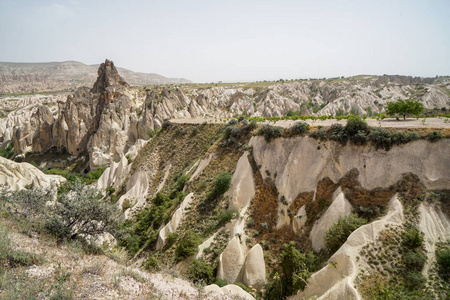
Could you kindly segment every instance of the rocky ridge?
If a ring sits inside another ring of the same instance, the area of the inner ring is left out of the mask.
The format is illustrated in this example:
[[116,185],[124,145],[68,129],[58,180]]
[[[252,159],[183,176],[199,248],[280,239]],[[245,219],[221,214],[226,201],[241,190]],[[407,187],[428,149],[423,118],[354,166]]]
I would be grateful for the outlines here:
[[98,69],[98,77],[92,89],[80,88],[65,100],[64,96],[30,97],[22,98],[18,101],[6,99],[0,101],[0,105],[5,113],[12,111],[4,118],[0,119],[0,134],[1,148],[13,143],[16,156],[30,152],[43,153],[50,150],[65,151],[74,156],[88,152],[89,168],[104,167],[119,159],[138,139],[148,139],[147,131],[161,127],[165,119],[197,119],[212,118],[217,120],[242,114],[250,116],[262,117],[283,116],[290,113],[299,113],[305,115],[335,115],[352,113],[362,115],[374,115],[383,111],[387,102],[400,98],[416,97],[428,108],[450,108],[450,85],[447,78],[416,78],[404,76],[361,76],[357,77],[325,80],[303,80],[290,82],[268,83],[260,83],[256,86],[241,84],[202,87],[188,86],[155,86],[144,90],[131,88],[111,61],[106,61]]
[[[74,61],[67,61],[65,62],[33,63],[22,63],[0,62],[0,94],[19,93],[62,90],[74,90],[82,86],[90,86],[96,81],[98,65],[86,65],[82,63]],[[129,83],[135,85],[168,84],[185,83],[189,83],[189,80],[181,78],[169,78],[153,73],[138,73],[120,67],[120,72]]]

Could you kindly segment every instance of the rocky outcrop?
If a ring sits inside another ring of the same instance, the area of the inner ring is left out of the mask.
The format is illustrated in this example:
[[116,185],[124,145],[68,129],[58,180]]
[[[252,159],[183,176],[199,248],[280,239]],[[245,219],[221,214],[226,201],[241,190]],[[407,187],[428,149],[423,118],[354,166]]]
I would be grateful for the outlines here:
[[318,299],[362,299],[354,286],[353,283],[360,269],[367,267],[357,260],[360,249],[365,245],[376,240],[380,232],[386,228],[385,226],[390,224],[397,225],[403,223],[403,208],[396,195],[390,200],[387,215],[380,219],[369,224],[360,227],[352,233],[341,247],[329,260],[326,266],[312,275],[304,291],[300,291],[292,299],[298,300],[311,298]]
[[193,193],[189,193],[185,198],[178,208],[172,216],[171,220],[159,231],[156,247],[157,250],[161,249],[164,245],[164,243],[170,233],[173,233],[177,231],[178,227],[182,220],[186,209],[189,205],[191,202],[193,198]]
[[67,97],[67,101],[58,103],[57,115],[45,107],[39,107],[33,110],[29,121],[25,119],[17,125],[13,127],[12,137],[16,154],[31,152],[44,153],[52,148],[77,156],[83,153],[88,153],[91,169],[110,165],[112,162],[120,160],[124,153],[139,139],[147,138],[147,129],[138,115],[138,104],[128,85],[120,76],[112,61],[107,60],[99,67],[97,80],[94,84],[92,89],[80,88],[74,94]]
[[340,188],[338,188],[335,192],[333,196],[333,201],[332,203],[318,221],[314,225],[310,233],[310,237],[313,247],[315,251],[319,251],[324,248],[325,244],[325,234],[340,218],[350,214],[352,210],[352,206],[345,197]]
[[450,157],[446,154],[446,150],[450,145],[450,139],[444,139],[435,143],[431,143],[425,140],[420,140],[394,147],[388,151],[377,149],[372,146],[358,146],[350,144],[344,146],[331,141],[322,142],[308,137],[280,138],[268,143],[260,136],[251,137],[250,144],[253,148],[253,155],[257,165],[261,165],[260,174],[264,179],[271,174],[277,174],[277,178],[273,178],[279,193],[290,203],[299,193],[314,191],[319,181],[326,177],[336,183],[346,174],[355,167],[358,171],[360,183],[364,189],[373,189],[379,187],[387,187],[397,182],[404,173],[412,173],[417,175],[422,183],[429,189],[440,189],[450,187]]
[[249,153],[246,151],[241,157],[238,162],[236,166],[235,172],[232,177],[231,186],[229,193],[231,197],[229,209],[234,210],[240,212],[243,208],[248,206],[250,202],[253,198],[255,194],[255,186],[253,178],[253,173],[248,157]]
[[211,299],[223,299],[221,298],[217,298],[215,297],[220,297],[222,295],[228,295],[234,297],[232,298],[237,297],[240,299],[251,300],[255,300],[255,298],[240,287],[236,285],[232,284],[227,285],[221,288],[215,284],[213,284],[205,287],[205,293],[210,297],[214,297]]
[[243,265],[245,261],[245,255],[241,247],[240,241],[238,236],[235,236],[229,243],[221,255],[220,255],[218,268],[217,275],[218,278],[223,280],[228,283],[242,282],[242,274],[241,270]]
[[[84,86],[89,86],[93,84],[97,75],[98,65],[86,65],[82,63],[74,61],[67,61],[65,62],[35,63],[16,63],[0,62],[0,93],[12,93],[75,89]],[[173,83],[189,83],[189,80],[181,78],[169,78],[153,73],[138,73],[126,69],[120,68],[120,72],[127,82],[134,85],[175,84]]]
[[136,211],[140,209],[145,205],[146,201],[146,197],[149,191],[148,180],[146,173],[141,171],[138,171],[133,174],[127,182],[126,187],[126,193],[119,198],[118,204],[121,209],[125,211],[125,218],[129,218],[132,211]]
[[265,282],[265,262],[262,247],[258,244],[254,245],[248,253],[246,253],[245,248],[241,244],[239,237],[235,236],[229,243],[221,255],[220,254],[217,277],[228,283],[242,282],[248,286],[251,286],[258,290],[264,286]]
[[62,183],[66,181],[66,179],[60,176],[56,175],[49,175],[45,174],[37,168],[30,164],[26,163],[17,163],[13,161],[0,157],[0,186],[4,186],[8,189],[13,190],[20,190],[26,187],[39,188],[51,188]]
[[263,252],[261,245],[257,244],[251,248],[251,249],[247,254],[243,269],[243,283],[249,287],[253,287],[258,290],[259,290],[264,286],[266,273],[265,272],[265,264]]

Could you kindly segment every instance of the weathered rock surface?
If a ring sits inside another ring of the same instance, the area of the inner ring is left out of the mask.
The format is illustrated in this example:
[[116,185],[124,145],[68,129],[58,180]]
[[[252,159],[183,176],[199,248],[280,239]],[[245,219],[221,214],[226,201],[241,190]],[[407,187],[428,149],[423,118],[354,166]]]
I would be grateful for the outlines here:
[[214,297],[211,299],[216,299],[216,297],[220,297],[219,299],[223,299],[219,296],[221,295],[226,295],[234,297],[239,297],[239,299],[251,300],[255,300],[255,298],[240,287],[236,285],[232,284],[227,285],[221,288],[215,284],[213,284],[205,287],[205,293],[211,297]]
[[243,270],[243,283],[248,286],[256,288],[258,290],[264,286],[265,282],[265,263],[264,259],[263,250],[259,243],[251,248],[246,257]]
[[353,282],[361,268],[367,267],[356,259],[362,246],[376,240],[380,232],[385,229],[387,224],[401,224],[403,221],[403,208],[396,195],[390,200],[387,215],[380,219],[369,224],[361,226],[350,235],[347,240],[335,254],[329,259],[329,263],[323,268],[312,275],[304,291],[299,291],[297,295],[293,296],[292,299],[307,299],[311,298],[320,299],[361,299],[360,295],[354,287]]
[[141,171],[138,171],[133,174],[127,182],[126,187],[126,193],[119,198],[118,204],[121,209],[124,209],[124,205],[127,206],[125,213],[125,218],[129,217],[132,211],[136,211],[143,207],[145,204],[146,197],[149,191],[148,180],[146,173]]
[[162,248],[166,239],[170,233],[173,233],[177,231],[178,227],[182,220],[186,209],[189,205],[193,199],[194,195],[193,193],[189,193],[185,198],[178,208],[172,216],[171,220],[159,231],[156,247],[157,250]]
[[[74,89],[84,86],[92,85],[96,78],[98,66],[92,65],[86,65],[80,62],[72,61],[64,62],[34,63],[18,63],[0,62],[0,93],[11,93]],[[123,68],[119,68],[120,74],[131,84],[137,85],[160,84],[189,83],[189,80],[181,78],[169,78],[153,73],[138,73]]]
[[34,188],[50,188],[60,184],[66,181],[66,179],[58,175],[49,175],[45,174],[41,171],[32,165],[27,163],[17,163],[13,161],[0,157],[0,186],[4,186],[8,189],[13,190],[19,190],[23,189],[28,186],[32,186]]
[[255,186],[253,178],[253,173],[248,157],[249,153],[246,151],[241,157],[238,162],[234,173],[232,178],[230,192],[231,200],[229,205],[229,209],[237,211],[241,211],[243,208],[248,206],[250,202],[253,198],[255,194]]
[[390,151],[378,150],[371,146],[363,147],[349,144],[345,146],[329,141],[323,142],[307,137],[281,138],[276,139],[269,143],[265,142],[262,136],[251,137],[250,144],[253,148],[253,154],[257,165],[261,165],[260,172],[263,178],[267,178],[266,169],[271,174],[278,174],[274,180],[279,194],[284,195],[289,204],[299,193],[314,191],[319,181],[328,176],[333,182],[337,182],[352,169],[356,168],[359,173],[359,181],[364,189],[373,189],[377,187],[387,187],[395,183],[400,179],[402,174],[410,172],[417,175],[423,184],[429,189],[441,189],[450,187],[450,156],[446,154],[450,144],[450,139],[444,139],[435,143],[431,143],[425,140],[419,140],[403,145],[393,147]]
[[419,206],[420,219],[418,228],[424,233],[424,244],[428,259],[425,265],[424,270],[425,275],[432,266],[434,262],[436,247],[436,243],[439,241],[445,241],[450,239],[450,220],[448,216],[442,212],[439,206],[434,203],[421,203]]
[[310,233],[310,237],[313,247],[315,251],[319,251],[325,247],[325,235],[328,230],[342,217],[346,216],[350,214],[352,210],[352,206],[345,197],[340,187],[335,192],[333,196],[333,201],[332,203],[318,221],[314,225]]
[[242,281],[242,274],[241,270],[243,265],[245,261],[245,255],[242,250],[240,242],[239,237],[235,236],[228,244],[224,251],[220,256],[219,261],[217,277],[229,283],[240,282]]

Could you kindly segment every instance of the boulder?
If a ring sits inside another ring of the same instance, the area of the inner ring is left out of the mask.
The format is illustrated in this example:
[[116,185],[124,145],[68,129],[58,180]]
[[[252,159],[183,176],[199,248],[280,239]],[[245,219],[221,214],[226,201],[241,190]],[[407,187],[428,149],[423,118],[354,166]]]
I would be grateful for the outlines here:
[[251,248],[247,255],[244,266],[243,279],[243,283],[250,287],[253,287],[259,290],[264,286],[265,282],[265,263],[264,259],[263,250],[259,243]]
[[231,183],[231,187],[228,193],[231,197],[229,205],[229,209],[240,212],[243,208],[248,206],[250,202],[253,198],[255,194],[255,186],[253,178],[253,173],[252,168],[248,160],[249,151],[245,151],[238,161],[235,171],[233,175]]
[[241,270],[245,260],[245,256],[242,250],[240,243],[239,237],[235,236],[228,244],[224,251],[220,256],[219,260],[218,273],[217,277],[229,283],[240,282],[242,281],[242,274]]
[[[215,284],[213,284],[205,287],[205,293],[215,298],[212,299],[216,299],[215,295],[216,296],[221,295],[227,295],[234,296],[233,299],[237,296],[240,299],[251,300],[255,300],[255,298],[247,292],[245,291],[240,287],[236,285],[232,284],[227,285],[221,288]],[[219,296],[221,300],[223,298]]]

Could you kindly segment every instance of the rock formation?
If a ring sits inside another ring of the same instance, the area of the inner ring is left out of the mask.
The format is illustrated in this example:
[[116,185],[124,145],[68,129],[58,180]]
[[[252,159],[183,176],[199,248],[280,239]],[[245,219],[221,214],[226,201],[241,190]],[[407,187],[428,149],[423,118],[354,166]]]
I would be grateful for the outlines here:
[[26,187],[41,188],[51,188],[57,185],[66,181],[66,179],[60,176],[56,175],[47,175],[32,165],[27,163],[19,163],[0,157],[0,186],[4,186],[11,190],[20,190]]
[[310,236],[311,241],[313,247],[315,251],[319,251],[324,248],[325,244],[325,234],[340,218],[350,214],[352,210],[352,206],[345,197],[340,188],[338,188],[335,192],[333,196],[333,202],[328,208],[322,216],[314,225],[311,231]]

